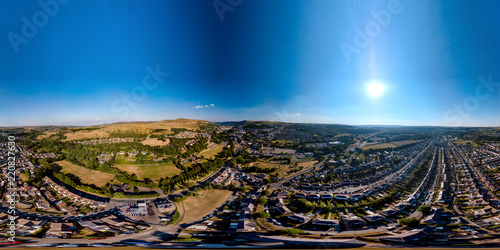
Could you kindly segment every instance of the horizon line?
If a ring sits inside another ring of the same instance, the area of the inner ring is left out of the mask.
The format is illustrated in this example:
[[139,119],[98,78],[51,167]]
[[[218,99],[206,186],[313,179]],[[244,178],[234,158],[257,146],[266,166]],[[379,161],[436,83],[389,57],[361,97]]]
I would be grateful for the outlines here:
[[456,128],[499,128],[499,125],[483,126],[478,126],[464,125],[460,126],[444,125],[411,125],[389,124],[354,124],[342,123],[308,122],[279,121],[267,120],[246,120],[248,119],[240,120],[214,121],[191,118],[184,118],[180,117],[178,118],[161,120],[127,121],[121,121],[98,124],[88,124],[70,125],[66,124],[60,125],[49,124],[35,125],[20,125],[4,126],[0,126],[0,128],[15,128],[38,127],[91,127],[106,126],[114,124],[123,123],[152,123],[166,121],[178,120],[182,119],[189,120],[196,120],[209,122],[214,123],[231,123],[246,122],[269,122],[289,124],[300,124],[323,125],[339,125],[361,127],[433,127]]

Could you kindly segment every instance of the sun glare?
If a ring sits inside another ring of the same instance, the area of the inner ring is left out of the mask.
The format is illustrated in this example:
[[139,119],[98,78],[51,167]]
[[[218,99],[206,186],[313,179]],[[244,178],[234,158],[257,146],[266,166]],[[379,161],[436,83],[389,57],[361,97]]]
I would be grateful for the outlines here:
[[378,96],[382,95],[385,89],[385,86],[382,84],[378,82],[372,82],[367,85],[367,92],[370,96],[374,97],[378,97]]

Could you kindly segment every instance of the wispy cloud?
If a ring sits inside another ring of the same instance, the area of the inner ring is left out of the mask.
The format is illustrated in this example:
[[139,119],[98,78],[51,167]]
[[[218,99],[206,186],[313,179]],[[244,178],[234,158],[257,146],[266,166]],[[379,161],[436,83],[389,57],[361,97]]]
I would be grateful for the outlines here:
[[211,105],[199,105],[194,107],[195,109],[206,108],[212,107],[216,106],[213,104],[209,104]]

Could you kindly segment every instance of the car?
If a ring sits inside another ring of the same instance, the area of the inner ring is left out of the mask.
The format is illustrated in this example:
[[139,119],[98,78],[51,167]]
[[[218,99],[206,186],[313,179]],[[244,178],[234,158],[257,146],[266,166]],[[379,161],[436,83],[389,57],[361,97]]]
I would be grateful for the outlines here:
[[57,245],[57,243],[45,243],[47,244],[42,244],[28,245],[28,247],[51,247]]
[[104,243],[92,243],[94,244],[89,244],[89,246],[96,247],[114,247],[113,245]]
[[55,247],[62,248],[69,247],[67,248],[72,247],[70,248],[75,247],[79,247],[79,245],[77,244],[62,244],[64,245],[59,245]]
[[17,241],[11,241],[7,242],[0,242],[0,245],[11,245],[23,243],[25,242]]

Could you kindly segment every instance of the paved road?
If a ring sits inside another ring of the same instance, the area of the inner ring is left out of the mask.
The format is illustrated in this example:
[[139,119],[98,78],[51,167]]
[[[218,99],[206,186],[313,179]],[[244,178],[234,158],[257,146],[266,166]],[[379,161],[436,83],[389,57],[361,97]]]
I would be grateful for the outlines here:
[[186,212],[185,211],[185,207],[183,201],[181,201],[182,207],[182,214],[180,218],[179,217],[178,221],[173,225],[178,226],[181,221],[182,221],[184,217]]

